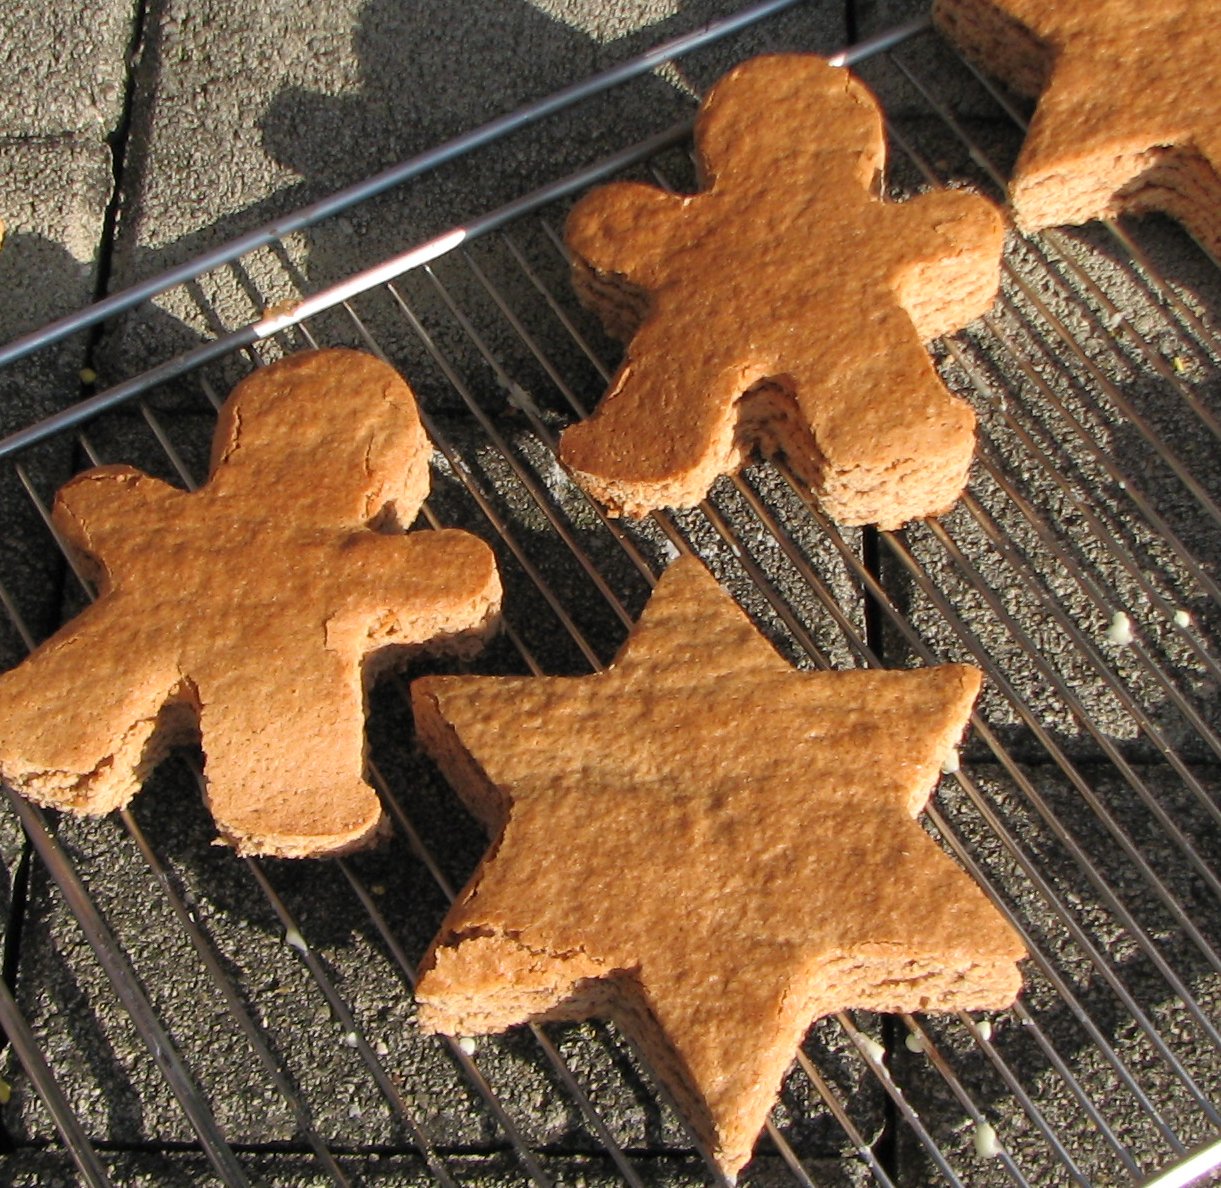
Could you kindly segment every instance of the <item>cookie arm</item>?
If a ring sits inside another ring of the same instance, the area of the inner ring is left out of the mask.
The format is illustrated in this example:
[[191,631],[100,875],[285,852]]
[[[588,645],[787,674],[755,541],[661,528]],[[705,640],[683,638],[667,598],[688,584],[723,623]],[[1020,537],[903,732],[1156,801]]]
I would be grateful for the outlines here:
[[984,197],[962,190],[939,190],[887,209],[896,242],[903,244],[906,252],[916,243],[926,244],[923,254],[898,261],[895,290],[922,342],[957,330],[989,310],[998,290],[1005,229],[999,210]]
[[494,553],[481,539],[461,530],[434,530],[393,536],[367,532],[354,537],[334,562],[342,592],[342,604],[326,623],[326,647],[362,659],[385,647],[414,647],[466,634],[479,639],[495,626],[500,604],[501,586]]
[[[189,691],[173,666],[158,656],[156,638],[115,637],[116,624],[140,624],[140,609],[113,598],[94,603],[31,654],[19,667],[0,675],[0,774],[12,787],[37,803],[84,813],[104,813],[125,805],[138,790],[146,774],[171,747],[194,734]],[[166,706],[187,706],[176,713]]]
[[143,552],[152,540],[167,529],[164,514],[169,504],[186,497],[184,493],[129,466],[111,465],[93,468],[78,475],[58,490],[52,510],[52,522],[59,536],[89,578],[103,581],[115,562],[130,554]]
[[665,255],[671,247],[677,222],[686,200],[646,184],[623,182],[605,186],[588,193],[571,211],[565,227],[565,240],[577,263],[598,273],[619,277],[644,288],[655,288]]
[[1170,139],[1162,111],[1137,99],[1124,105],[1121,119],[1117,117],[1114,95],[1097,84],[1096,63],[1089,54],[1066,51],[1057,61],[1047,87],[1039,99],[1009,184],[1009,200],[1019,227],[1030,233],[1055,225],[1075,225],[1141,208],[1141,189],[1131,185],[1151,170],[1151,150]]

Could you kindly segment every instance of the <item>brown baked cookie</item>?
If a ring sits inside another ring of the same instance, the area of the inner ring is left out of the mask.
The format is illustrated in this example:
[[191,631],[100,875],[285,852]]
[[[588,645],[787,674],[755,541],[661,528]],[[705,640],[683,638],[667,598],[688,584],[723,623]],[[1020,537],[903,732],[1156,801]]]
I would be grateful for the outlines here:
[[99,583],[99,598],[0,680],[0,776],[39,804],[101,814],[126,804],[170,746],[202,736],[208,804],[222,837],[242,853],[305,857],[342,853],[374,839],[384,823],[378,797],[363,778],[365,685],[372,673],[407,647],[454,644],[461,634],[473,642],[496,622],[501,586],[489,547],[461,530],[402,534],[427,494],[429,451],[412,392],[391,367],[357,351],[331,350],[298,354],[254,373],[236,387],[220,412],[209,479],[197,492],[187,493],[127,467],[106,466],[83,473],[61,488],[52,511],[57,530]]
[[885,149],[881,115],[871,93],[846,71],[811,55],[783,55],[748,60],[717,83],[701,108],[694,133],[704,187],[695,196],[675,196],[642,184],[618,183],[592,192],[572,210],[566,230],[577,291],[616,336],[630,340],[626,358],[593,416],[564,432],[559,455],[579,483],[614,511],[638,517],[658,507],[698,504],[717,475],[735,471],[752,449],[782,454],[840,523],[892,526],[949,509],[965,483],[975,438],[971,408],[944,389],[922,344],[985,313],[997,291],[1003,234],[999,213],[982,196],[942,190],[893,205],[879,196]]
[[584,678],[424,677],[411,686],[417,732],[425,747],[495,840],[483,864],[451,909],[423,962],[417,993],[422,1027],[455,1035],[496,1031],[525,1021],[610,1016],[638,1043],[721,1169],[732,1177],[746,1162],[810,1021],[844,1008],[901,1011],[1005,1008],[1019,992],[1022,942],[991,902],[914,821],[966,724],[981,679],[977,670],[960,664],[915,671],[795,671],[777,654],[696,560],[686,558],[670,566],[611,668]]
[[935,0],[933,11],[937,25],[964,53],[1021,93],[1040,97],[1010,183],[1009,196],[1017,223],[1027,231],[1153,210],[1165,212],[1182,222],[1209,252],[1221,257],[1221,16],[1215,0],[1092,0],[1087,4],[1052,0]]

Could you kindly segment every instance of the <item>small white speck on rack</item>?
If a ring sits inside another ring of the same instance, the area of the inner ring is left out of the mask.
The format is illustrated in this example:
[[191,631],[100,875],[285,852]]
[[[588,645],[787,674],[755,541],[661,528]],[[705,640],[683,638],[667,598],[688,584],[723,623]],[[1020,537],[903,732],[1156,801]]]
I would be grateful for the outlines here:
[[290,927],[285,931],[283,940],[285,944],[303,954],[308,953],[308,946],[300,932],[294,927]]
[[470,1036],[463,1036],[458,1039],[458,1046],[465,1055],[472,1056],[477,1052],[477,1042],[475,1038]]
[[529,414],[540,416],[537,405],[528,391],[518,383],[514,381],[507,384],[507,396],[508,402],[512,407]]
[[943,758],[941,765],[941,772],[947,775],[956,774],[960,769],[960,759],[959,752],[957,747],[952,747]]
[[1176,625],[1182,628],[1186,628],[1192,626],[1192,618],[1190,612],[1181,608],[1174,611],[1173,620]]
[[989,1159],[994,1158],[999,1154],[1000,1148],[995,1129],[987,1121],[979,1121],[975,1126],[973,1142],[976,1154],[982,1159]]
[[884,1065],[885,1061],[886,1051],[882,1044],[868,1036],[861,1034],[860,1039],[860,1047],[868,1058],[879,1065]]
[[904,1043],[907,1049],[914,1053],[923,1053],[928,1049],[923,1035],[913,1032],[909,1032],[905,1037]]
[[1124,611],[1116,611],[1106,632],[1106,638],[1108,642],[1118,646],[1127,646],[1133,642],[1133,634],[1129,617]]
[[976,1021],[976,1028],[981,1038],[986,1042],[991,1041],[993,1034],[993,1027],[991,1021],[986,1019]]

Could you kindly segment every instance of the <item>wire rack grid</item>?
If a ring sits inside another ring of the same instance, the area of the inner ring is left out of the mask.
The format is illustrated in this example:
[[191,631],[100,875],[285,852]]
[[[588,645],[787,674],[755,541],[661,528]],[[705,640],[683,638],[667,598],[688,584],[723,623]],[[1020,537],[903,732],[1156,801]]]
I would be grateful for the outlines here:
[[[988,678],[958,770],[947,773],[925,823],[1018,928],[1030,949],[1022,999],[991,1017],[837,1015],[810,1029],[744,1183],[1189,1184],[1221,1165],[1221,832],[1218,628],[1218,268],[1175,227],[1156,221],[1007,238],[1001,297],[989,315],[933,349],[946,382],[975,406],[981,428],[970,488],[952,514],[893,533],[837,529],[778,459],[719,482],[699,509],[612,521],[572,486],[554,458],[558,431],[591,408],[618,355],[572,298],[559,228],[570,196],[621,173],[681,189],[693,184],[686,125],[657,134],[320,288],[302,264],[302,236],[372,202],[388,184],[417,184],[605,86],[633,86],[652,65],[775,17],[776,3],[496,125],[3,350],[7,374],[178,296],[212,319],[214,334],[0,441],[0,491],[10,526],[0,541],[0,646],[10,664],[89,600],[91,589],[56,540],[47,511],[56,485],[83,465],[126,460],[191,489],[204,474],[215,411],[235,378],[281,354],[312,345],[358,345],[396,364],[413,382],[435,450],[433,491],[417,527],[466,526],[495,546],[506,584],[506,630],[470,667],[482,672],[583,673],[608,661],[670,558],[695,551],[793,663],[811,668],[973,661]],[[163,765],[128,811],[90,821],[45,814],[10,792],[0,842],[9,878],[0,1019],[8,1040],[7,1169],[13,1181],[109,1183],[707,1183],[717,1179],[638,1054],[606,1023],[534,1026],[479,1041],[426,1038],[413,1025],[414,968],[447,904],[479,859],[485,840],[413,745],[404,676],[376,687],[369,722],[372,776],[396,828],[384,850],[318,865],[238,858],[214,847],[199,796],[199,756],[186,753]],[[964,181],[999,199],[1025,112],[916,25],[845,53],[885,102],[894,196]],[[249,318],[220,325],[209,292],[224,284],[248,294]]]

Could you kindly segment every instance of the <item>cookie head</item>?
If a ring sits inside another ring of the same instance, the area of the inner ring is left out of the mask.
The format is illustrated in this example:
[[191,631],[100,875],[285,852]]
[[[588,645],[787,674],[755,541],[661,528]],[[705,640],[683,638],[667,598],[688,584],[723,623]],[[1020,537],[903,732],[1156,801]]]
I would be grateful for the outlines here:
[[[294,515],[304,522],[410,526],[428,492],[428,447],[413,395],[391,367],[362,352],[332,349],[299,353],[255,372],[236,387],[221,412],[213,447],[211,487],[230,492],[263,491],[268,501],[292,507]],[[353,393],[361,393],[360,415],[354,415]]]
[[730,174],[749,176],[770,187],[805,186],[812,176],[825,186],[848,185],[878,192],[884,158],[881,116],[867,90],[847,71],[813,55],[770,55],[750,59],[720,79],[709,92],[697,120],[695,133],[703,185],[708,186]]

